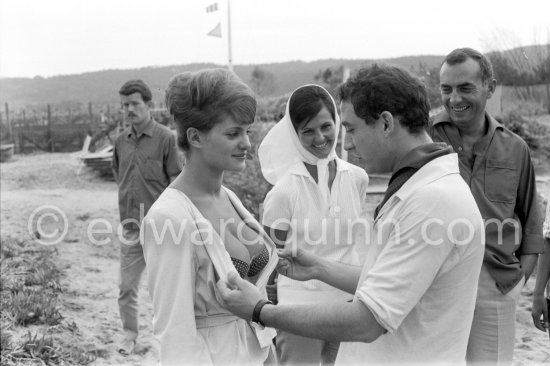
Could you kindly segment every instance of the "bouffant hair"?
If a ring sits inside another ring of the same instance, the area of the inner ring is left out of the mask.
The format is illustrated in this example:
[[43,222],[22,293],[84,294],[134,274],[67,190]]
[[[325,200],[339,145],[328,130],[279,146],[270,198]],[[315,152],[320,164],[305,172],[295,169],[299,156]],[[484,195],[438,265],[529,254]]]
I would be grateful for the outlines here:
[[237,122],[244,124],[251,124],[254,120],[256,109],[256,102],[252,90],[232,72],[225,69],[206,69],[195,72],[186,72],[176,75],[169,81],[165,95],[165,103],[175,122],[178,136],[176,145],[185,151],[189,151],[189,143],[187,137],[187,129],[192,128],[205,132],[229,116]]

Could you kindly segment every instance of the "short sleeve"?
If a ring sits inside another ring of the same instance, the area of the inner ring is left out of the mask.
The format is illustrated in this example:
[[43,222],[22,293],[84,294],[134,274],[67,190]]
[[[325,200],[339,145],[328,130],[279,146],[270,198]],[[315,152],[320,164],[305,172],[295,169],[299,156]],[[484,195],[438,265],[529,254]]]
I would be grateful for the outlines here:
[[538,254],[544,252],[544,241],[541,235],[542,231],[541,224],[541,212],[538,200],[535,171],[527,144],[522,139],[520,142],[522,151],[518,152],[522,155],[521,169],[517,191],[517,195],[515,212],[518,216],[521,223],[522,233],[522,240],[520,246],[516,252],[516,256],[528,254]]
[[[368,272],[359,287],[356,294],[357,298],[369,308],[381,326],[390,332],[397,330],[402,322],[418,303],[433,281],[454,246],[447,238],[444,219],[435,214],[442,209],[433,209],[440,205],[414,196],[395,220],[384,249],[380,253],[374,265]],[[423,223],[434,222],[428,229]]]
[[288,179],[283,179],[276,184],[266,196],[263,204],[262,225],[269,227],[273,229],[288,231],[291,225],[290,225],[293,215],[294,207],[292,203],[296,201],[295,197],[296,195],[293,188]]
[[144,219],[141,227],[144,253],[147,269],[147,278],[149,291],[153,304],[153,332],[160,342],[160,357],[162,365],[170,365],[179,364],[183,360],[193,364],[211,364],[210,356],[203,338],[197,332],[196,328],[194,307],[195,293],[195,273],[194,246],[191,241],[191,237],[194,227],[190,218],[171,216],[166,206],[163,211],[152,209]]

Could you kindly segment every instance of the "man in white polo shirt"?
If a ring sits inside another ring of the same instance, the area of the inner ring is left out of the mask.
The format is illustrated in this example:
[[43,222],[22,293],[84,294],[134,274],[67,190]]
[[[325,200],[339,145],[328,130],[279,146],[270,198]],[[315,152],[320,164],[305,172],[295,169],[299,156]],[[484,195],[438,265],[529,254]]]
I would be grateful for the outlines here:
[[465,363],[466,349],[473,316],[478,281],[484,250],[484,230],[481,216],[470,190],[460,175],[457,155],[445,144],[433,142],[426,132],[429,108],[426,90],[420,81],[401,68],[375,65],[361,70],[340,88],[342,124],[346,129],[345,148],[360,158],[368,173],[392,173],[387,192],[381,204],[377,207],[365,264],[362,268],[331,262],[301,251],[281,254],[278,273],[300,280],[317,279],[355,295],[353,302],[338,302],[280,306],[268,303],[255,288],[237,276],[230,276],[227,283],[220,281],[218,287],[228,309],[237,315],[253,322],[309,337],[342,342],[336,364],[444,363],[449,364]]

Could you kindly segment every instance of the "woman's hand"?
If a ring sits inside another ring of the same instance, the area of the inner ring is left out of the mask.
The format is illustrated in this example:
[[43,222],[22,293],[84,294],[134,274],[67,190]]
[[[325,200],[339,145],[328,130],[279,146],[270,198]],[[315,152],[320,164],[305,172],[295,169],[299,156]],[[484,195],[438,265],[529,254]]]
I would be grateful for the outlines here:
[[304,281],[318,278],[322,267],[322,260],[315,255],[301,249],[294,251],[290,248],[289,249],[285,249],[278,252],[279,260],[277,267],[277,272],[283,275],[296,280]]

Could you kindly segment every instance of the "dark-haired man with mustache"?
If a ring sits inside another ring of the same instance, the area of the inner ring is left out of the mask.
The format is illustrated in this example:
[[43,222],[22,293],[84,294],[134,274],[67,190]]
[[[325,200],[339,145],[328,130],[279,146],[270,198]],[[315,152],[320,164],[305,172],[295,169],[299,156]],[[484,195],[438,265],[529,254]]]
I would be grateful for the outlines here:
[[156,122],[151,118],[152,94],[148,86],[141,80],[130,80],[123,85],[119,91],[122,107],[130,127],[123,131],[116,141],[113,153],[113,172],[118,185],[119,208],[122,231],[120,250],[120,271],[118,304],[124,332],[124,337],[118,349],[121,354],[127,355],[132,353],[138,333],[138,292],[141,275],[145,267],[142,247],[139,240],[139,228],[141,220],[154,202],[181,170],[181,163],[177,151],[174,134],[166,127]]

